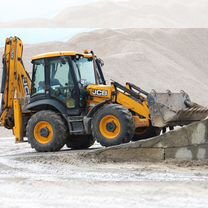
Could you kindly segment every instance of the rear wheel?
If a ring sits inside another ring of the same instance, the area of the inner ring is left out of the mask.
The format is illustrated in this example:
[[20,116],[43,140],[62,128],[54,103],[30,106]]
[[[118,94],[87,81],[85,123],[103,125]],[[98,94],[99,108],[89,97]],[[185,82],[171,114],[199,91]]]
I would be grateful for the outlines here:
[[120,105],[115,104],[111,104],[103,107],[97,111],[92,120],[92,130],[94,138],[103,146],[111,146],[129,142],[133,136],[134,134],[134,123],[132,115],[128,110],[124,108]]
[[36,151],[41,152],[51,152],[58,151],[65,145],[67,136],[68,136],[68,131],[64,121],[61,116],[59,116],[56,112],[50,111],[40,111],[32,116],[29,121],[26,130],[26,134],[28,138],[29,143],[30,143],[32,148],[35,148]]
[[145,127],[141,128],[141,127],[136,129],[135,131],[135,135],[133,136],[132,141],[136,141],[149,138],[154,137],[160,135],[161,131],[161,129],[156,127],[151,126],[149,127]]
[[93,135],[72,135],[71,137],[70,135],[66,142],[67,147],[73,149],[86,149],[90,147],[95,143],[95,139],[91,136]]

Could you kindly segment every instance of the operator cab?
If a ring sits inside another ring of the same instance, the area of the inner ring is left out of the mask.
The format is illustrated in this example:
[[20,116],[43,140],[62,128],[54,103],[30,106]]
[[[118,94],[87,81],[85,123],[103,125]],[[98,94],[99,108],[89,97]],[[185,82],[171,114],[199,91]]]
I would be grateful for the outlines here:
[[101,67],[102,67],[103,63],[100,59],[98,59],[91,53],[84,53],[82,54],[74,52],[58,52],[52,53],[42,54],[32,58],[33,69],[32,80],[32,89],[30,103],[42,100],[55,100],[68,109],[80,109],[85,107],[86,103],[87,93],[86,88],[88,85],[99,84],[105,84],[105,82]]

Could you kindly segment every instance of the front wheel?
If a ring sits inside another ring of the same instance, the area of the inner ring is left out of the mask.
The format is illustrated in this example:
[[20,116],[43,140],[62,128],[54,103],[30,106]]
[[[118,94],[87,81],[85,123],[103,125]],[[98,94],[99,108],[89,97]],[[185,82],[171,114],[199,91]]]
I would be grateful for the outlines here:
[[94,137],[102,146],[106,146],[107,147],[129,142],[133,136],[135,128],[134,127],[134,123],[132,115],[129,111],[120,105],[114,104],[110,104],[103,107],[97,111],[92,119],[92,132]]
[[68,134],[68,130],[64,121],[62,117],[55,112],[46,110],[47,111],[42,111],[38,112],[31,117],[27,125],[26,132],[26,134],[28,138],[29,143],[30,143],[32,148],[34,148],[38,152],[51,152],[58,151],[65,145]]

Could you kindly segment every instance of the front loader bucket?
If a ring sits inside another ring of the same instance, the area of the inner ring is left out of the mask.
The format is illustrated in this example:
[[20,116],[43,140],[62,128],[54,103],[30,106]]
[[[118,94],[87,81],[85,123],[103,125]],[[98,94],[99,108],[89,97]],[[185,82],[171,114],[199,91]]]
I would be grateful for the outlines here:
[[208,108],[206,108],[194,103],[192,103],[189,97],[186,93],[182,91],[179,93],[172,93],[169,91],[166,93],[157,93],[157,92],[153,90],[148,96],[148,102],[151,115],[151,121],[153,126],[158,127],[179,126],[186,125],[196,121],[199,121],[205,119],[208,115]]

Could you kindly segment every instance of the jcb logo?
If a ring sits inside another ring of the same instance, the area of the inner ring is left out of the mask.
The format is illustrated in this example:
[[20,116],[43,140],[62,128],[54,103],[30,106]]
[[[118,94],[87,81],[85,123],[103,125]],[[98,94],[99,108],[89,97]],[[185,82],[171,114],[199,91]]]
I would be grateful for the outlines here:
[[106,90],[93,90],[92,93],[92,95],[97,96],[108,96],[108,91]]

